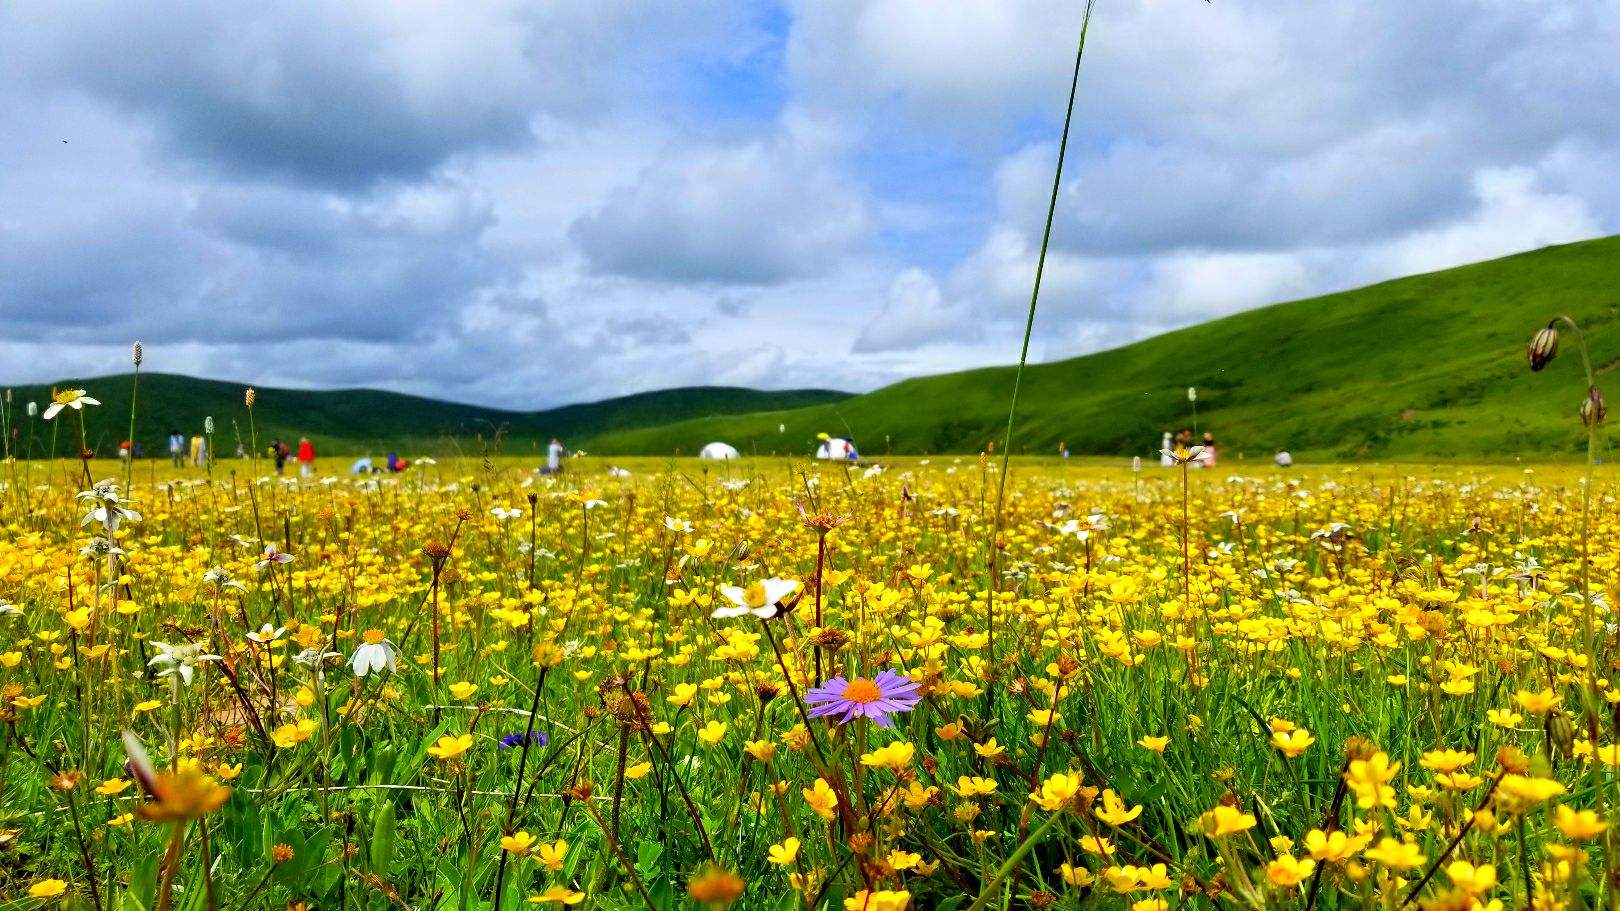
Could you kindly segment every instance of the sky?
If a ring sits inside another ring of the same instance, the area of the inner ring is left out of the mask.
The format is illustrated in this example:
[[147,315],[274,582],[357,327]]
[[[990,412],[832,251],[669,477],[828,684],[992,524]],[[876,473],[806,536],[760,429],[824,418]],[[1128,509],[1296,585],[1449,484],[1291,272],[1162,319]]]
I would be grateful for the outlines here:
[[[791,0],[785,3],[558,0],[141,3],[17,0],[0,5],[0,383],[40,382],[128,370],[130,342],[144,342],[147,369],[293,387],[376,387],[502,407],[535,408],[692,383],[864,391],[908,376],[1016,361],[1045,213],[1083,3],[1048,0]],[[1031,356],[1046,361],[1112,347],[1248,308],[1620,230],[1620,19],[1612,3],[1583,0],[1099,0],[1091,25]]]

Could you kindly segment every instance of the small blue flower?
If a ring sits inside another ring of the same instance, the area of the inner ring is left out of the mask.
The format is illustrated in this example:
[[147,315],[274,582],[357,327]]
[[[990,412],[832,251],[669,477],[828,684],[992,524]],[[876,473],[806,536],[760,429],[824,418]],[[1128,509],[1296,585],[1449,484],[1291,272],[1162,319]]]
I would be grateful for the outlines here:
[[[503,750],[521,746],[525,738],[525,733],[519,732],[507,735],[501,738],[499,749]],[[549,738],[547,733],[542,731],[534,731],[530,736],[530,740],[536,745],[543,748],[548,744]]]

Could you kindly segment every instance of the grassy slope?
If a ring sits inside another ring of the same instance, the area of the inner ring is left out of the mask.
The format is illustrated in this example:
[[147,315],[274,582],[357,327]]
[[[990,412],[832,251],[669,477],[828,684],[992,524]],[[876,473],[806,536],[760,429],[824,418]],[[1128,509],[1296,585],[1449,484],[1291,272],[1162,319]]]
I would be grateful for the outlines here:
[[[657,391],[537,412],[505,411],[374,390],[307,391],[260,388],[254,417],[261,446],[278,436],[291,442],[308,435],[321,453],[336,455],[370,451],[379,455],[393,448],[408,456],[447,452],[455,446],[476,455],[498,426],[505,429],[501,450],[512,455],[538,451],[553,434],[576,446],[601,433],[696,416],[799,406],[842,399],[848,394],[818,390],[764,391],[726,387],[694,387]],[[216,445],[226,455],[234,449],[233,419],[245,443],[250,435],[243,395],[245,384],[145,372],[140,378],[137,435],[146,454],[166,452],[164,441],[171,427],[186,433],[200,432],[205,415],[216,417]],[[89,442],[101,453],[110,455],[128,432],[130,375],[60,381],[58,387],[83,387],[103,405],[87,409]],[[10,414],[18,423],[24,450],[30,431],[23,404],[27,399],[47,403],[50,386],[16,387]],[[36,452],[49,445],[50,424],[38,420],[34,426]],[[71,417],[58,432],[77,436],[77,426]],[[59,451],[69,451],[71,437],[62,437]]]
[[[1584,450],[1584,434],[1575,415],[1582,394],[1579,362],[1569,338],[1560,359],[1538,376],[1526,370],[1522,351],[1532,332],[1557,312],[1568,313],[1588,328],[1594,363],[1601,370],[1620,361],[1620,236],[1537,250],[1491,261],[1251,311],[1104,352],[1027,369],[1014,450],[1049,452],[1063,439],[1075,453],[1148,454],[1156,451],[1160,432],[1190,423],[1185,387],[1199,387],[1199,427],[1216,432],[1228,455],[1267,456],[1278,447],[1313,456],[1401,458],[1571,453]],[[711,439],[723,439],[746,451],[808,453],[817,432],[853,435],[865,453],[978,451],[1003,433],[1013,369],[992,368],[909,380],[837,403],[774,413],[705,418],[608,435],[594,441],[597,451],[635,453],[691,452]]]

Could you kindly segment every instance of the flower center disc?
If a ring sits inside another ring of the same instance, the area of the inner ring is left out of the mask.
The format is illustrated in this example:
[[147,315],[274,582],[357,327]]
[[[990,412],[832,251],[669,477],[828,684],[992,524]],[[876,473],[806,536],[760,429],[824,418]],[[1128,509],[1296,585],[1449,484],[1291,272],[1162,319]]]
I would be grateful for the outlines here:
[[860,703],[869,703],[881,698],[882,694],[878,686],[873,681],[858,677],[848,683],[843,693],[843,698],[851,702]]
[[767,593],[763,583],[756,582],[749,585],[744,592],[744,601],[750,608],[758,608],[766,606]]

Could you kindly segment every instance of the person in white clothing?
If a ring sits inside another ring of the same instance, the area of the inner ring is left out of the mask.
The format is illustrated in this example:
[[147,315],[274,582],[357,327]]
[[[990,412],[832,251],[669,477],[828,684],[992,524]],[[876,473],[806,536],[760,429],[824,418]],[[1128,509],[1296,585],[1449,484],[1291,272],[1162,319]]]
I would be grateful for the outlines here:
[[562,469],[562,459],[566,451],[559,439],[553,437],[548,446],[547,464],[542,470],[542,474],[559,474]]

